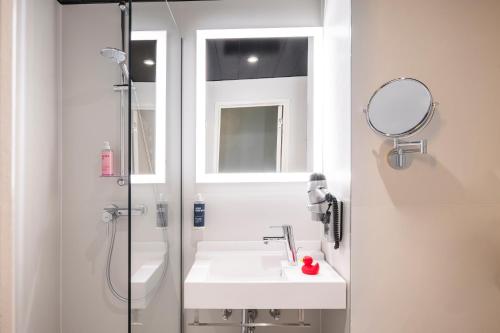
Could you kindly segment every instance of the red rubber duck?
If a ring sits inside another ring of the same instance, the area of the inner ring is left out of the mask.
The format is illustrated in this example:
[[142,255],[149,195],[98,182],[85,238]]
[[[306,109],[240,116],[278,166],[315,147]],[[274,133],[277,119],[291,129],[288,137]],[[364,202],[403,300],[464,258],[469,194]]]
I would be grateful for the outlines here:
[[304,264],[301,269],[304,274],[311,275],[317,275],[319,271],[319,263],[317,263],[314,265],[312,265],[313,261],[313,258],[309,256],[305,256],[303,259],[303,262]]

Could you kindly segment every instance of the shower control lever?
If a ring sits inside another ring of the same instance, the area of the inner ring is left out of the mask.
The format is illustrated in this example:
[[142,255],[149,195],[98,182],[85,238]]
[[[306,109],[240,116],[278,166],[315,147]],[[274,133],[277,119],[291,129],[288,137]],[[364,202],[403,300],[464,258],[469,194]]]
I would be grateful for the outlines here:
[[[128,216],[129,214],[129,210],[127,207],[123,208],[121,208],[118,206],[113,204],[108,207],[105,207],[103,211],[102,218],[103,222],[109,222],[116,218],[123,216]],[[130,215],[135,216],[141,216],[146,214],[147,213],[147,209],[145,205],[140,205],[131,209],[130,210]]]

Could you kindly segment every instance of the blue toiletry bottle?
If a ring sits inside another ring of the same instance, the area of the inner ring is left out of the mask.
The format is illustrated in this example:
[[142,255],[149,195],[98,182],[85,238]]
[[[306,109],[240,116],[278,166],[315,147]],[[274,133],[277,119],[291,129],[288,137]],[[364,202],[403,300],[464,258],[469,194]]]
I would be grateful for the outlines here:
[[201,229],[205,228],[205,203],[203,200],[202,196],[199,192],[196,197],[196,199],[194,203],[194,216],[193,225],[195,229]]

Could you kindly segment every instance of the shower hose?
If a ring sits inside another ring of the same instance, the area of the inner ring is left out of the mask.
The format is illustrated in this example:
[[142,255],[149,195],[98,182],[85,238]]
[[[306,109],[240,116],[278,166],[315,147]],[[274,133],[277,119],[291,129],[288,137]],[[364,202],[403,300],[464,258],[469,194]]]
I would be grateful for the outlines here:
[[[106,279],[109,289],[115,298],[123,302],[128,302],[128,297],[122,295],[114,285],[111,276],[111,265],[114,249],[116,233],[117,216],[114,215],[111,221],[107,225],[107,232],[109,240],[106,269]],[[150,172],[154,172],[151,153],[149,150],[144,122],[142,118],[141,109],[136,89],[132,89],[135,103],[134,111],[136,111],[138,116],[138,124],[141,134],[140,139],[142,139],[145,149],[148,166]],[[165,278],[167,272],[169,261],[169,247],[166,228],[162,228],[163,239],[165,246],[165,252],[162,265],[162,273],[160,279],[150,291],[143,296],[135,298],[131,297],[131,301],[136,301],[141,300],[157,292]],[[156,184],[153,184],[153,192],[157,198],[157,192]],[[130,83],[134,88],[134,83],[130,79]]]
[[[112,220],[107,224],[107,231],[109,240],[106,269],[106,278],[107,284],[110,290],[114,297],[123,302],[128,302],[128,297],[122,295],[117,289],[114,285],[111,276],[111,265],[114,249],[116,234],[116,230],[117,218],[115,215]],[[138,301],[143,299],[147,297],[152,294],[156,293],[165,278],[168,266],[169,261],[168,254],[169,253],[168,249],[169,245],[168,244],[166,228],[162,228],[163,232],[163,238],[165,246],[165,253],[163,258],[162,269],[162,273],[160,279],[152,289],[143,296],[135,298],[131,297],[131,301]]]

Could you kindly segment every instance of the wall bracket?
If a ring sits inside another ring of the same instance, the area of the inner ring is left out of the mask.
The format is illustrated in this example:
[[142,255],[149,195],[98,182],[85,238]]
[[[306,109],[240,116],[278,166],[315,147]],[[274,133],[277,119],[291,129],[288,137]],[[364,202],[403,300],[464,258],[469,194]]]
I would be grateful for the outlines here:
[[394,139],[393,144],[393,148],[388,154],[387,159],[389,164],[392,168],[400,170],[405,169],[410,166],[410,161],[407,155],[416,153],[425,154],[427,153],[427,140],[424,139],[416,141],[405,141],[398,139]]

